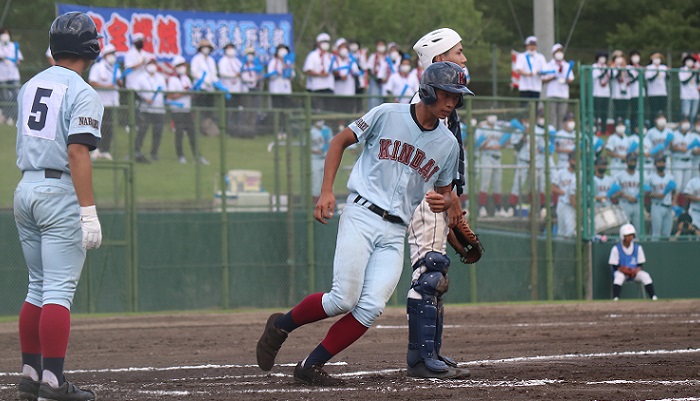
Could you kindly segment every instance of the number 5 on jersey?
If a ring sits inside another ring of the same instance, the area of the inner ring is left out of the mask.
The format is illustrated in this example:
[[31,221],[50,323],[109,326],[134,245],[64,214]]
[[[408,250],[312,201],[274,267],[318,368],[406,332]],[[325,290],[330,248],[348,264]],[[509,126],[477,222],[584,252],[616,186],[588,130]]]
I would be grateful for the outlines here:
[[22,100],[23,104],[22,110],[28,110],[24,116],[21,116],[21,127],[23,135],[41,138],[49,140],[55,140],[59,114],[67,86],[58,83],[42,81],[33,82],[25,88],[25,93]]

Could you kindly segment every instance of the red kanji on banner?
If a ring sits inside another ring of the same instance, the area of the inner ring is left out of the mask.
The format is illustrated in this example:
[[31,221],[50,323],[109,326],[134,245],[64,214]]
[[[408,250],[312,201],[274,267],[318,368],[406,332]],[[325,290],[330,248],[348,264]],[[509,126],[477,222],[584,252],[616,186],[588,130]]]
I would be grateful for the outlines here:
[[132,19],[132,34],[137,33],[142,33],[144,36],[144,45],[143,49],[150,53],[154,53],[153,40],[154,18],[152,15],[146,14],[133,14]]
[[[96,26],[97,32],[101,34],[104,24],[104,20],[99,14],[89,13],[88,14],[95,24]],[[100,47],[104,47],[104,38],[100,39],[99,38]]]
[[158,50],[157,54],[161,56],[168,55],[177,55],[181,54],[179,32],[179,21],[171,16],[167,16],[166,19],[159,15],[157,22]]
[[115,46],[117,52],[127,52],[129,47],[127,41],[128,25],[128,21],[115,13],[112,13],[112,17],[106,26],[106,31],[109,38],[109,43]]

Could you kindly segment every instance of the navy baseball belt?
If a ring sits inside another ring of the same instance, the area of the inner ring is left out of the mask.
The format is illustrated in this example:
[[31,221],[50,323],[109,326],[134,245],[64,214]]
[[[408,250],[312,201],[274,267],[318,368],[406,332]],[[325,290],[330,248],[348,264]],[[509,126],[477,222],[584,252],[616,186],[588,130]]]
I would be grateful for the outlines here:
[[365,207],[374,213],[378,215],[383,219],[389,222],[399,224],[404,224],[403,220],[400,217],[389,214],[387,211],[373,204],[359,195],[354,199],[353,203],[357,203]]
[[53,169],[46,169],[45,168],[44,173],[45,178],[50,179],[60,179],[63,173],[62,171]]

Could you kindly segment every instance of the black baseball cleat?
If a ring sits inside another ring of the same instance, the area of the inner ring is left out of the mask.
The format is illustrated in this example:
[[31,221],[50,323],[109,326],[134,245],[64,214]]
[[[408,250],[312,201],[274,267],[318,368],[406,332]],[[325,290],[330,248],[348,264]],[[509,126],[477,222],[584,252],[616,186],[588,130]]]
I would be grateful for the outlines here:
[[324,371],[322,365],[313,365],[307,368],[302,368],[302,362],[299,362],[294,369],[294,377],[296,381],[313,386],[336,386],[346,384],[343,380],[332,377],[328,373]]
[[470,376],[470,371],[465,368],[458,368],[449,366],[446,371],[439,372],[428,369],[422,360],[413,366],[408,366],[407,371],[407,376],[415,378],[424,378],[447,379],[462,379]]
[[264,371],[270,371],[274,365],[275,359],[278,352],[285,340],[287,339],[288,333],[274,326],[274,322],[284,314],[281,313],[276,313],[269,316],[262,334],[257,344],[256,351],[256,355],[258,366]]
[[24,376],[20,378],[18,386],[18,399],[21,401],[35,401],[38,399],[39,389],[42,381],[36,381],[28,377]]
[[50,386],[48,383],[42,382],[39,388],[38,401],[94,401],[96,397],[94,392],[90,390],[84,390],[65,380],[62,385],[56,388]]

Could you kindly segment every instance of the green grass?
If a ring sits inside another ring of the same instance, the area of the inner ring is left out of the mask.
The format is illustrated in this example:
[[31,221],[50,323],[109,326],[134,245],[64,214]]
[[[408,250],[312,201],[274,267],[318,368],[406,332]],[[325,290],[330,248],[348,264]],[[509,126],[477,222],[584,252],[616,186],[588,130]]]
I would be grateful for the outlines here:
[[[149,164],[134,163],[135,190],[137,207],[160,208],[212,206],[215,188],[219,189],[221,137],[198,136],[198,143],[202,154],[210,161],[210,165],[195,164],[187,140],[184,141],[184,151],[189,163],[183,165],[178,162],[174,145],[174,132],[166,124],[159,152],[159,161]],[[278,171],[275,171],[274,152],[268,152],[268,145],[274,141],[275,135],[267,134],[248,139],[228,137],[224,138],[226,170],[237,169],[259,170],[262,174],[262,189],[267,192],[274,193],[275,174],[279,174],[279,188],[281,195],[288,192],[288,166],[285,147],[279,147]],[[0,168],[7,173],[0,175],[0,208],[12,208],[14,187],[22,176],[16,166],[16,129],[2,124],[0,128],[0,146],[6,150],[0,153]],[[125,183],[123,175],[110,167],[113,163],[100,160],[94,163],[93,184],[97,204],[108,207],[122,205]],[[300,191],[300,151],[300,146],[291,146],[289,160],[292,190],[297,195]],[[128,154],[128,133],[120,127],[115,134],[111,151],[115,161],[125,161]],[[344,191],[350,167],[356,156],[348,153],[343,162],[344,170],[336,179],[335,191]],[[142,150],[145,155],[151,151],[150,132]]]

